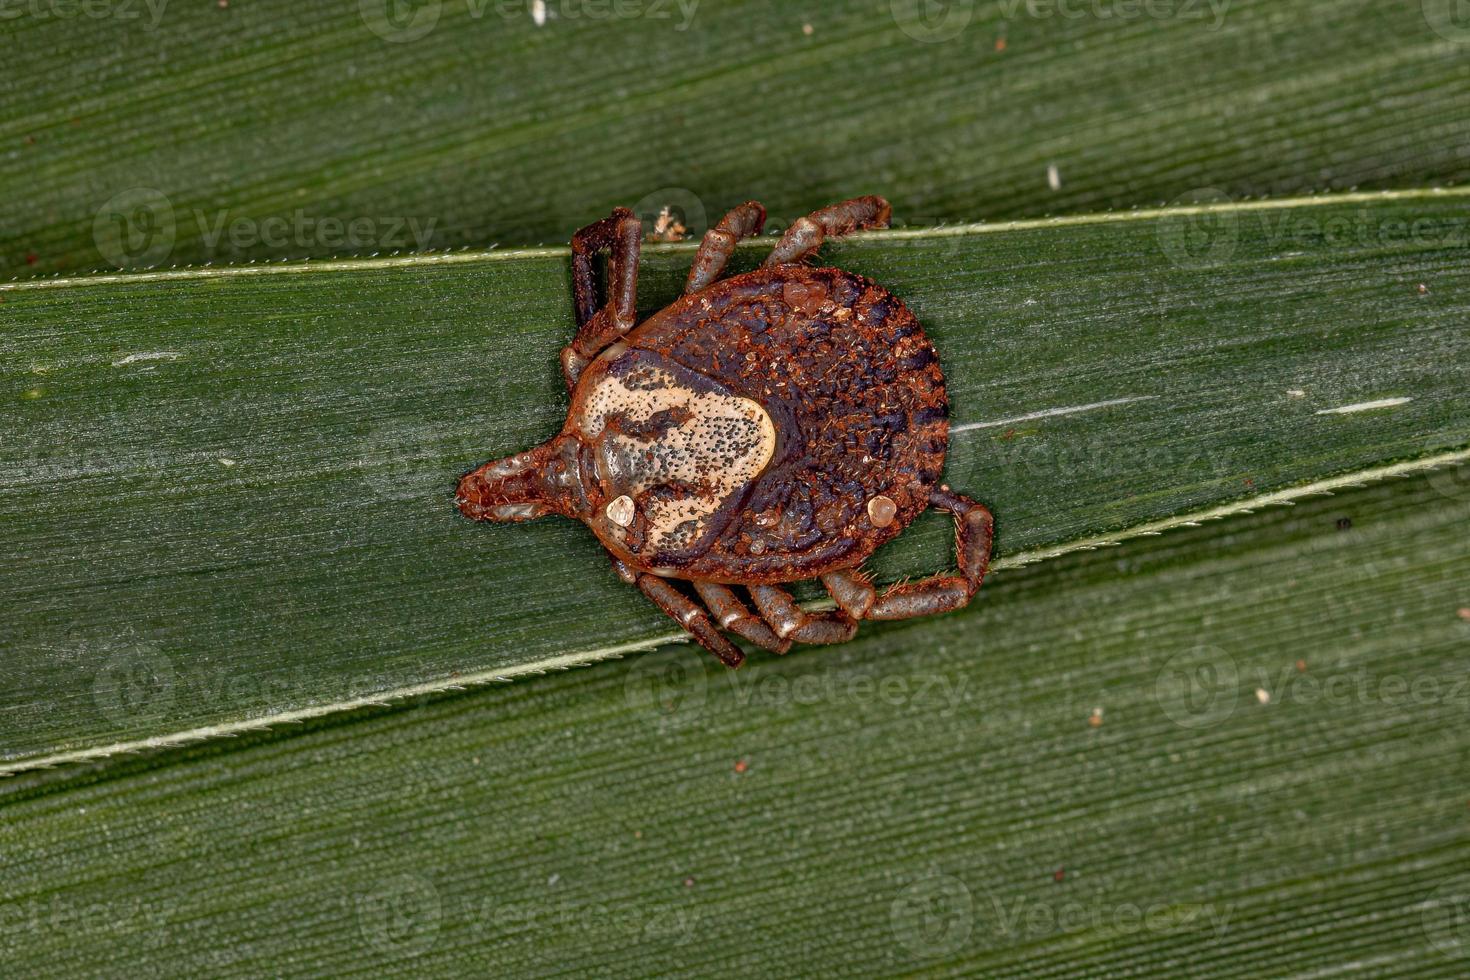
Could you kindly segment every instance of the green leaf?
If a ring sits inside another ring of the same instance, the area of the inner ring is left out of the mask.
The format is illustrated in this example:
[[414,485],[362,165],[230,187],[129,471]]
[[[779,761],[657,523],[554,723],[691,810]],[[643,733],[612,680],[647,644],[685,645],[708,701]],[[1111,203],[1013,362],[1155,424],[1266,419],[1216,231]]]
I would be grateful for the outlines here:
[[1000,976],[1177,974],[1222,977],[1344,972],[1446,977],[1464,975],[1470,851],[1462,773],[1470,753],[1464,654],[1470,639],[1464,571],[1470,561],[1470,471],[1462,467],[1220,522],[1001,574],[965,612],[930,620],[871,626],[851,645],[759,659],[733,674],[683,648],[553,677],[115,762],[16,777],[0,805],[2,950],[13,972],[334,975],[370,971],[421,975],[865,973],[945,972]]
[[[552,435],[566,410],[555,354],[571,333],[565,252],[560,248],[393,260],[188,271],[15,284],[0,290],[7,439],[0,443],[0,588],[6,668],[0,684],[0,753],[14,769],[309,717],[368,702],[605,658],[676,637],[676,627],[615,578],[588,531],[561,520],[511,527],[475,526],[457,517],[449,495],[461,471]],[[954,431],[946,479],[996,511],[1000,568],[1267,502],[1464,455],[1470,432],[1463,385],[1469,344],[1464,192],[1356,196],[866,236],[828,249],[830,262],[873,277],[910,303],[933,336],[949,377]],[[931,571],[951,562],[952,530],[931,514],[875,562],[881,579]],[[692,249],[683,245],[648,249],[639,300],[647,313],[676,295]],[[770,242],[754,242],[739,257],[752,265]]]
[[12,3],[1,21],[9,84],[0,89],[0,138],[8,179],[0,212],[0,277],[206,261],[225,262],[553,241],[622,203],[648,216],[671,204],[696,231],[736,202],[761,197],[781,222],[854,194],[885,193],[903,221],[926,224],[1158,205],[1203,187],[1234,197],[1445,184],[1470,177],[1466,33],[1447,0],[1167,0],[1054,3],[1050,0],[806,0],[795,2],[653,0],[552,0],[539,28],[526,0],[354,0],[306,6],[286,0],[186,4],[147,0],[77,3]]

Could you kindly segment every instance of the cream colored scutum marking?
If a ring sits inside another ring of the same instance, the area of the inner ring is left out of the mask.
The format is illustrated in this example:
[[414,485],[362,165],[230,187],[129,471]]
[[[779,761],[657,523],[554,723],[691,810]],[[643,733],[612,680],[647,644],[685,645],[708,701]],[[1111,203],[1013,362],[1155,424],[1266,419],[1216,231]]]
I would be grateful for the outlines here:
[[[719,391],[698,392],[678,381],[671,372],[655,365],[640,364],[620,376],[605,375],[587,396],[581,425],[584,436],[597,443],[597,474],[615,493],[631,495],[647,528],[643,550],[656,551],[689,547],[700,537],[709,518],[735,493],[758,476],[771,459],[776,447],[776,428],[766,411],[755,401]],[[646,491],[668,483],[696,487],[667,497],[643,497]],[[654,424],[659,413],[671,413],[660,431],[637,431]],[[608,430],[608,422],[615,417],[619,423]]]

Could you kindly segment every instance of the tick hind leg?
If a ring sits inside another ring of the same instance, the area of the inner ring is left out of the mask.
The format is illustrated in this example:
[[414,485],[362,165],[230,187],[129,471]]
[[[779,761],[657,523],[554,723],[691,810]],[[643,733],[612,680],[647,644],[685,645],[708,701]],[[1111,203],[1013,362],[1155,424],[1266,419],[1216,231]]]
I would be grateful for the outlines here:
[[706,233],[694,257],[684,291],[686,295],[702,290],[719,278],[742,238],[761,234],[767,212],[759,202],[749,201],[730,211],[717,225]]
[[[576,231],[571,242],[574,310],[578,329],[575,340],[562,351],[561,359],[568,390],[572,389],[589,361],[633,326],[636,318],[636,286],[642,235],[641,222],[629,209],[618,207],[607,217]],[[607,279],[607,300],[599,308],[595,281],[594,258],[605,249],[610,257]]]
[[844,612],[814,613],[804,611],[784,589],[769,585],[755,585],[749,587],[750,594],[761,614],[781,639],[807,644],[822,644],[841,643],[851,639],[857,631],[857,622]]
[[798,262],[812,255],[828,237],[839,237],[855,231],[888,227],[891,215],[891,206],[883,197],[867,196],[852,199],[823,208],[797,220],[785,233],[765,262],[766,267]]
[[895,620],[951,611],[965,606],[980,586],[988,567],[993,533],[993,518],[990,511],[980,504],[942,488],[931,494],[930,504],[955,515],[959,574],[942,573],[914,582],[896,584],[879,595],[867,578],[854,568],[824,574],[822,581],[840,608],[854,619]]
[[792,641],[779,637],[766,622],[753,614],[728,586],[712,583],[694,582],[694,587],[720,627],[743,638],[764,649],[780,654],[787,653]]

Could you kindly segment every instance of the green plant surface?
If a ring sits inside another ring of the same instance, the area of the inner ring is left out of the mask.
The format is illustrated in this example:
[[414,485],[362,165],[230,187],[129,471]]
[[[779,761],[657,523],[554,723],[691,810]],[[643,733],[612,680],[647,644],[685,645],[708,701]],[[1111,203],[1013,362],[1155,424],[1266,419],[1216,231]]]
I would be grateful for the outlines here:
[[688,649],[672,649],[574,672],[148,755],[18,776],[0,786],[1,952],[11,973],[222,975],[466,974],[976,973],[987,976],[1277,976],[1366,971],[1376,976],[1463,977],[1470,952],[1470,813],[1463,774],[1470,757],[1467,681],[1470,470],[1442,470],[1005,572],[963,613],[870,628],[850,645],[761,658],[733,673]]
[[568,231],[624,203],[649,216],[668,203],[695,229],[747,197],[763,198],[779,222],[857,193],[886,193],[907,223],[991,220],[1158,205],[1204,188],[1233,197],[1448,184],[1470,176],[1468,30],[1453,18],[1452,0],[978,0],[782,0],[548,0],[546,23],[534,23],[530,0],[169,3],[164,0],[30,0],[6,5],[0,25],[8,81],[0,90],[0,145],[6,177],[0,209],[0,277],[132,267],[563,241]]
[[[0,754],[12,769],[303,717],[360,703],[586,662],[677,638],[677,627],[616,578],[588,530],[560,518],[521,526],[477,526],[457,516],[450,493],[463,470],[552,436],[566,411],[556,354],[571,333],[565,251],[549,249],[416,260],[246,268],[15,284],[0,291],[6,436],[0,444],[0,639],[7,668],[0,680]],[[997,513],[999,568],[1355,480],[1373,470],[1465,454],[1470,428],[1465,392],[1470,273],[1463,242],[1465,194],[1379,195],[934,232],[874,234],[829,248],[828,260],[882,282],[911,304],[934,338],[949,377],[953,425],[947,480]],[[932,513],[881,554],[874,566],[883,581],[948,566],[954,546],[949,522]],[[640,301],[650,311],[675,296],[691,251],[684,245],[649,249]],[[743,249],[740,263],[756,263],[769,241]]]

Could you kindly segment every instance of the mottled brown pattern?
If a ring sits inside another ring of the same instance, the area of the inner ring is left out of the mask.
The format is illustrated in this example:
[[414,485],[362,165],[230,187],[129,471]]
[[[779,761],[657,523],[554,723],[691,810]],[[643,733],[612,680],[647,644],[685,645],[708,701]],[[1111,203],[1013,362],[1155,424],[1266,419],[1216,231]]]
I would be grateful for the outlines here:
[[[766,213],[756,201],[737,207],[706,235],[691,266],[685,296],[634,328],[639,231],[638,219],[622,208],[573,237],[573,273],[577,335],[561,355],[572,403],[563,432],[536,449],[482,465],[461,479],[456,500],[466,517],[512,523],[555,513],[583,520],[606,546],[618,574],[639,589],[725,663],[737,667],[745,655],[719,632],[726,629],[756,645],[782,654],[794,643],[838,643],[852,636],[860,619],[896,619],[957,609],[970,601],[988,567],[993,522],[989,510],[939,484],[948,438],[948,405],[939,360],[912,312],[886,289],[855,274],[804,265],[827,237],[887,226],[890,208],[882,198],[866,196],[824,208],[792,224],[759,271],[719,280],[739,240],[759,233]],[[860,563],[931,505],[956,516],[958,570],[892,586],[880,594],[861,571]],[[838,606],[832,613],[805,612],[778,585],[819,575]],[[598,306],[592,260],[603,249],[610,253],[607,298]],[[690,580],[703,605],[673,586],[670,579]],[[754,614],[730,586],[743,586],[757,609]]]
[[[880,545],[895,536],[928,506],[929,493],[941,475],[947,443],[947,399],[937,358],[915,317],[899,299],[871,281],[839,269],[795,267],[762,269],[720,282],[700,293],[679,300],[632,331],[624,342],[659,354],[761,404],[776,422],[779,439],[776,456],[739,505],[739,511],[704,554],[679,567],[688,577],[721,582],[788,582],[863,561]],[[887,527],[875,528],[867,512],[867,500],[882,493],[897,503],[897,516]]]

